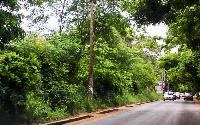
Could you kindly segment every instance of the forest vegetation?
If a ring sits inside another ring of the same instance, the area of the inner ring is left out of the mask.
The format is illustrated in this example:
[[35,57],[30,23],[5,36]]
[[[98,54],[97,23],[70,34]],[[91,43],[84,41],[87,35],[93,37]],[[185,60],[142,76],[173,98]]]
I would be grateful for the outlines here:
[[[0,123],[5,124],[24,124],[43,123],[63,119],[82,112],[91,112],[101,108],[114,107],[140,102],[162,98],[163,97],[155,92],[155,86],[158,80],[162,80],[162,72],[166,72],[166,78],[170,83],[170,90],[183,92],[188,91],[198,92],[200,88],[199,84],[200,74],[199,48],[200,32],[200,3],[198,0],[190,1],[168,0],[93,0],[95,7],[94,12],[95,16],[94,21],[94,56],[93,73],[94,93],[92,103],[88,100],[89,69],[90,49],[90,6],[91,0],[28,0],[24,1],[16,0],[1,0],[0,3],[0,50]],[[145,26],[159,23],[165,23],[169,28],[168,35],[165,39],[159,36],[148,36],[145,31]],[[37,27],[37,32],[27,32],[21,26],[23,17],[30,21],[29,28]],[[57,17],[57,29],[53,30],[47,24],[51,16]],[[179,45],[179,49],[177,53],[169,53],[170,49]],[[29,15],[25,16],[21,11],[22,9],[29,11]],[[159,40],[163,40],[167,44],[163,45],[157,44]],[[164,56],[160,55],[163,49],[165,53]],[[40,31],[49,31],[41,35]],[[47,9],[52,11],[48,13],[44,12]],[[128,16],[123,16],[125,12]]]

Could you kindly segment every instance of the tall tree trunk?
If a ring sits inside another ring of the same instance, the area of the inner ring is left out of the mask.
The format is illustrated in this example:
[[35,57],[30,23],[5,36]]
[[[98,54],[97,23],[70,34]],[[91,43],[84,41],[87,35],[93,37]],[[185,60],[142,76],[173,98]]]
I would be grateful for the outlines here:
[[164,74],[162,71],[162,90],[161,88],[162,92],[163,95],[163,82],[164,84],[163,80],[164,76],[163,78]]
[[150,82],[148,82],[148,97],[150,100]]
[[93,48],[94,46],[93,41],[94,29],[93,31],[94,27],[93,29],[94,19],[94,4],[92,0],[91,5],[91,13],[90,28],[90,60],[89,75],[89,86],[88,95],[88,99],[91,101],[93,98]]

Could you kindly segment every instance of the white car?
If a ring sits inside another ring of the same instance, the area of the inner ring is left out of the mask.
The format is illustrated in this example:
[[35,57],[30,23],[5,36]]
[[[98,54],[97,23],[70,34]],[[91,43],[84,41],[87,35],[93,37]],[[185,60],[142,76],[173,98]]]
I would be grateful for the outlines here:
[[193,102],[193,97],[192,93],[186,92],[185,93],[184,100],[192,100]]
[[165,92],[164,95],[164,101],[167,100],[173,100],[174,102],[174,99],[173,92]]

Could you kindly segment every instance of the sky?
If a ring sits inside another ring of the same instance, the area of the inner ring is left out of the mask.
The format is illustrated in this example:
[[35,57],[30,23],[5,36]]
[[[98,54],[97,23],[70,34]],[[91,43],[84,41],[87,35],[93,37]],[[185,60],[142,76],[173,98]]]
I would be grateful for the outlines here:
[[161,37],[166,38],[167,37],[166,32],[168,31],[168,27],[164,24],[163,23],[159,24],[155,25],[156,26],[151,25],[146,28],[146,30],[150,36],[157,36],[155,35],[159,36],[163,36]]
[[[160,24],[154,25],[156,26],[151,25],[146,28],[146,30],[150,36],[157,36],[155,35],[159,36],[163,36],[161,37],[165,38],[168,36],[166,34],[168,30],[168,26],[162,23]],[[172,48],[170,52],[173,53],[177,53],[178,51],[178,47],[174,47],[176,48]],[[159,44],[166,44],[162,41],[159,41]]]

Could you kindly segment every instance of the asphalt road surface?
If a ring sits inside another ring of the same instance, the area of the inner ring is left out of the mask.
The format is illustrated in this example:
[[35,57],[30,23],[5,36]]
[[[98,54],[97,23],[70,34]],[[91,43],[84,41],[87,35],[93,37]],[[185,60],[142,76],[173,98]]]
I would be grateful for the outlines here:
[[160,101],[152,103],[136,108],[132,110],[126,110],[118,114],[113,115],[104,119],[98,120],[90,123],[84,124],[86,125],[200,125],[200,107],[195,104],[194,101],[186,101],[182,99],[178,99],[174,101]]

